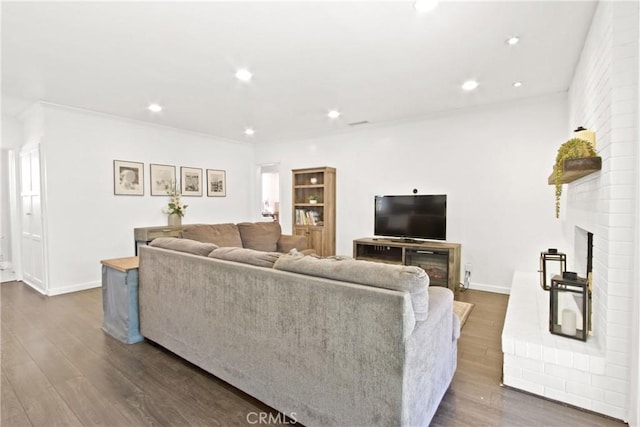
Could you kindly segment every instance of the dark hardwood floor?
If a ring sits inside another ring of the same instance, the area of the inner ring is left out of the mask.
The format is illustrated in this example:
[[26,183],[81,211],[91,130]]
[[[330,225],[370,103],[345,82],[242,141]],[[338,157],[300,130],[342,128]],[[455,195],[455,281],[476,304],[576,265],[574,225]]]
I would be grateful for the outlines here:
[[[7,282],[1,286],[1,425],[6,427],[35,426],[144,426],[218,426],[255,425],[259,413],[269,413],[272,421],[278,419],[278,413],[256,400],[159,347],[146,342],[133,345],[122,344],[101,331],[102,307],[100,290],[96,289],[52,297],[43,297],[20,282]],[[442,426],[579,426],[623,426],[621,422],[499,386],[502,362],[500,337],[508,296],[469,290],[456,296],[460,300],[472,302],[475,306],[463,330],[459,345],[458,369],[453,382],[431,424]]]

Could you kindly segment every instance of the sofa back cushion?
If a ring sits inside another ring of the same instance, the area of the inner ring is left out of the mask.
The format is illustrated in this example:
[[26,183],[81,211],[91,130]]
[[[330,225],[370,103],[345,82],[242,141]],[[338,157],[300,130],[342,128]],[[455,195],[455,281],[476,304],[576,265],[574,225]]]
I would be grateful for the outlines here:
[[321,258],[313,255],[305,256],[292,250],[291,253],[281,256],[274,265],[274,269],[287,271],[354,283],[401,291],[406,291],[410,293],[416,321],[422,321],[427,319],[429,298],[428,292],[429,280],[428,276],[423,269],[413,266],[394,265],[381,263],[358,260],[346,257],[335,257]]
[[281,234],[281,227],[279,223],[275,222],[256,222],[254,223],[244,222],[237,224],[241,238],[243,247],[256,250],[271,252],[277,251],[277,244]]
[[244,248],[232,247],[223,247],[213,250],[208,256],[211,258],[221,259],[231,261],[245,263],[261,267],[272,268],[278,257],[283,254],[272,252],[267,252]]
[[235,224],[229,223],[223,224],[190,224],[184,226],[182,237],[186,239],[189,239],[207,243],[213,243],[220,247],[242,247],[242,242],[238,228]]
[[150,246],[162,248],[177,251],[189,253],[202,256],[208,256],[213,250],[218,248],[218,246],[212,243],[205,243],[189,239],[170,237],[161,237],[155,239],[150,242]]

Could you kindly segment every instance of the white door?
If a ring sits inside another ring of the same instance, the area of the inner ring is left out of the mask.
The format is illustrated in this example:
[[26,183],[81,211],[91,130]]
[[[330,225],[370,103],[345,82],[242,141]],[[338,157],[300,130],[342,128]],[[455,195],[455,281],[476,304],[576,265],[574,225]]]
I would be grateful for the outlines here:
[[21,214],[21,238],[22,260],[22,277],[23,281],[46,295],[47,286],[44,277],[44,254],[40,174],[40,156],[39,145],[23,149],[20,154],[21,180],[20,184]]

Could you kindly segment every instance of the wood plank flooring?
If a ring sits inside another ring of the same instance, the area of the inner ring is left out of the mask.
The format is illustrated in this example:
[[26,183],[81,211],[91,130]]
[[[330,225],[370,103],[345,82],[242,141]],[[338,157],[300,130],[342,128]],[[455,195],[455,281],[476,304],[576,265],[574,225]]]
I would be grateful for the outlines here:
[[[255,425],[247,416],[252,413],[268,413],[274,420],[278,415],[276,411],[165,350],[148,342],[132,345],[122,344],[101,331],[102,305],[100,288],[52,297],[44,297],[20,282],[8,282],[1,285],[1,422],[2,427],[45,426],[238,426]],[[458,369],[453,382],[432,422],[433,426],[573,426],[624,426],[621,422],[499,386],[502,362],[500,338],[508,296],[470,290],[456,295],[457,299],[474,303],[474,308],[463,330],[459,345]]]

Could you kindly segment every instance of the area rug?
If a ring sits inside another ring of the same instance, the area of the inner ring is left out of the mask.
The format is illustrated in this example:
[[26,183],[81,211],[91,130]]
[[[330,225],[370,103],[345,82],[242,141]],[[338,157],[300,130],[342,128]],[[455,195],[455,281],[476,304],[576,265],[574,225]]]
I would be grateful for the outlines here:
[[458,301],[454,301],[453,312],[459,317],[460,321],[461,328],[463,327],[469,315],[473,308],[474,304]]

